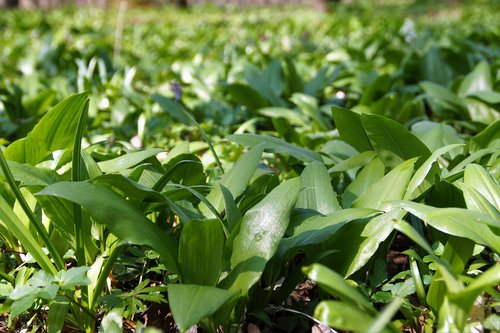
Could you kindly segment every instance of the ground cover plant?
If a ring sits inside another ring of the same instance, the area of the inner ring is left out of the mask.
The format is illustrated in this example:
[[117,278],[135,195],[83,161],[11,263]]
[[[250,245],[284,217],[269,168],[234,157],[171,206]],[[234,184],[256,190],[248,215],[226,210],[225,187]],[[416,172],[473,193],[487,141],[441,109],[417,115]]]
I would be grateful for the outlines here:
[[373,5],[362,2],[334,8],[328,15],[301,8],[278,12],[272,9],[193,8],[186,12],[164,9],[120,11],[69,7],[46,13],[18,11],[0,12],[0,157],[0,240],[2,249],[0,269],[1,329],[40,331],[171,331],[390,332],[456,332],[499,331],[500,239],[500,114],[500,40],[499,15],[494,2],[447,5]]

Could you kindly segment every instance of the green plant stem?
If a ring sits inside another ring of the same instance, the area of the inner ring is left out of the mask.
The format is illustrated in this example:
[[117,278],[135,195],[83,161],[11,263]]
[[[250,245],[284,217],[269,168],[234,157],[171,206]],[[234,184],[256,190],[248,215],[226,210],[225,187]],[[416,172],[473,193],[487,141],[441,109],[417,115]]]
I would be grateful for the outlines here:
[[65,267],[62,258],[54,246],[50,241],[50,238],[45,228],[32,211],[22,194],[17,186],[14,178],[8,166],[2,151],[0,150],[0,166],[8,182],[10,187],[19,203],[33,226],[41,238],[46,247],[53,259],[56,266],[58,270],[63,270]]
[[15,278],[2,271],[0,271],[0,277],[9,282],[9,283],[13,283],[15,282]]
[[95,322],[97,319],[96,315],[93,313],[87,308],[76,301],[71,297],[65,293],[62,293],[61,295],[69,300],[69,301],[80,309],[87,315]]
[[110,253],[99,275],[92,294],[92,299],[89,300],[89,305],[92,309],[97,305],[97,301],[104,288],[106,281],[119,255],[121,254],[125,247],[126,243],[121,242],[110,250]]
[[[89,101],[88,100],[83,111],[80,115],[74,142],[72,156],[72,169],[71,171],[72,181],[81,181],[82,168],[81,161],[81,141],[85,124]],[[74,217],[75,247],[76,247],[75,252],[76,258],[79,265],[86,265],[85,252],[83,237],[82,214],[81,208],[76,202],[73,206]]]
[[224,170],[220,161],[217,155],[209,137],[208,136],[201,126],[191,114],[185,110],[181,108],[181,109],[190,119],[200,132],[200,133],[204,139],[207,143],[211,152],[213,155],[217,165],[219,168],[222,174],[224,174]]

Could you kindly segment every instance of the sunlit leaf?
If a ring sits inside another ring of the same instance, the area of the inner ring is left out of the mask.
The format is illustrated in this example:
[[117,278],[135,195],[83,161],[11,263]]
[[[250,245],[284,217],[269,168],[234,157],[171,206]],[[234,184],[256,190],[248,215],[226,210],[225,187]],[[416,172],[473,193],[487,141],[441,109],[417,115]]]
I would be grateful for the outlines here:
[[225,290],[209,286],[205,286],[185,284],[181,285],[171,283],[168,287],[168,297],[169,305],[176,323],[181,332],[184,332],[204,318],[213,314],[238,292]]

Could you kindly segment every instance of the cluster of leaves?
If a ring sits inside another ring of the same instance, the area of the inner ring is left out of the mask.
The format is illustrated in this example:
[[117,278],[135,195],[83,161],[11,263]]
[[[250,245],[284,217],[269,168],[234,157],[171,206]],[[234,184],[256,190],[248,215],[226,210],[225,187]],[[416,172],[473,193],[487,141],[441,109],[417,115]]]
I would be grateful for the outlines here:
[[[0,130],[3,146],[0,150],[0,240],[3,246],[0,293],[11,327],[19,315],[44,311],[48,315],[40,320],[53,333],[70,326],[84,331],[119,331],[153,303],[167,303],[178,329],[185,331],[194,325],[210,331],[235,331],[245,318],[273,326],[272,311],[288,311],[341,330],[363,332],[395,332],[406,328],[458,332],[480,327],[498,330],[500,227],[500,165],[499,76],[500,30],[487,22],[497,16],[487,1],[478,7],[456,7],[463,11],[455,22],[427,21],[421,17],[387,20],[393,7],[374,20],[368,7],[354,5],[327,16],[306,12],[300,18],[261,10],[245,15],[208,11],[195,24],[191,18],[200,13],[178,13],[166,8],[163,15],[176,15],[174,21],[159,25],[152,21],[158,14],[118,15],[116,25],[105,21],[107,12],[66,9],[64,21],[58,13],[19,19],[23,12],[0,14],[1,40],[7,47],[1,52]],[[319,294],[293,301],[290,296],[306,278],[320,286]],[[121,26],[126,19],[143,23]],[[33,34],[40,38],[29,48]]]

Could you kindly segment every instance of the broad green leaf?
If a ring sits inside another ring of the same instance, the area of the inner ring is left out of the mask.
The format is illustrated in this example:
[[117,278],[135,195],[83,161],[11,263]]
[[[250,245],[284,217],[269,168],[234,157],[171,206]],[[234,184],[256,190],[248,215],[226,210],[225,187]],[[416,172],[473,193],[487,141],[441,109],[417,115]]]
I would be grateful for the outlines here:
[[425,54],[422,60],[421,69],[424,79],[427,80],[444,85],[446,85],[450,80],[452,76],[452,71],[448,64],[443,60],[441,55],[439,51],[436,47],[431,47]]
[[[39,167],[35,167],[28,164],[24,164],[13,161],[7,161],[7,164],[12,173],[15,180],[21,183],[21,185],[28,186],[43,186],[57,182],[62,180],[63,178],[53,170]],[[0,169],[0,177],[4,178],[5,177],[1,168]]]
[[319,286],[333,296],[338,298],[343,301],[344,304],[348,304],[354,307],[358,310],[371,315],[375,315],[376,311],[366,297],[360,293],[344,280],[342,276],[336,272],[320,264],[315,264],[303,268],[303,272],[312,280],[316,282]]
[[352,204],[353,207],[373,208],[374,209],[383,210],[386,202],[390,201],[403,199],[403,197],[410,181],[413,171],[413,167],[416,159],[412,159],[400,164],[381,179],[367,188]]
[[88,94],[85,92],[68,97],[60,102],[45,115],[25,138],[15,141],[7,147],[4,153],[6,159],[15,161],[21,163],[27,163],[32,165],[36,165],[43,160],[51,153],[57,150],[69,149],[72,147],[80,116],[88,107]]
[[475,91],[467,94],[470,98],[471,97],[478,99],[483,102],[492,105],[496,104],[500,104],[500,92],[498,92],[491,90],[485,90],[481,91]]
[[[390,324],[391,320],[394,316],[399,310],[402,304],[404,299],[401,297],[395,297],[393,301],[381,311],[381,312],[370,325],[370,326],[367,332],[374,333],[382,332]],[[391,325],[391,330],[395,332],[400,332],[395,327]]]
[[269,105],[269,102],[256,90],[254,88],[244,84],[237,83],[233,83],[224,88],[229,95],[231,100],[241,105],[245,106],[251,110],[255,110],[263,108]]
[[420,157],[415,166],[419,167],[431,154],[428,148],[406,128],[402,125],[391,119],[376,115],[361,114],[361,122],[366,133],[373,147],[380,155],[383,160],[387,160],[386,154],[389,152],[394,154],[404,160],[408,160],[415,157]]
[[118,173],[130,168],[142,162],[146,159],[151,157],[163,151],[163,149],[157,148],[152,148],[129,153],[120,156],[106,161],[99,162],[98,164],[100,169],[105,173]]
[[295,178],[281,184],[268,194],[263,200],[246,212],[241,222],[240,231],[233,241],[233,250],[230,261],[231,263],[231,270],[228,276],[222,281],[222,285],[227,289],[232,290],[241,290],[245,295],[250,287],[258,281],[267,263],[275,253],[284,234],[288,226],[291,212],[294,206],[299,194],[301,182],[300,178]]
[[[466,265],[473,253],[474,246],[475,244],[470,240],[457,237],[451,236],[446,243],[441,259],[448,263],[448,269],[458,276],[462,274]],[[437,271],[429,287],[426,300],[430,307],[437,311],[442,304],[444,299],[448,292],[446,284],[442,279],[441,271]]]
[[204,318],[212,315],[236,294],[238,293],[234,291],[225,290],[209,286],[169,284],[168,289],[168,297],[169,305],[176,323],[180,331],[184,332]]
[[490,146],[490,144],[496,140],[500,140],[500,120],[498,120],[488,125],[488,127],[479,133],[471,139],[470,144],[471,148],[471,152],[475,152],[482,148],[486,148]]
[[25,311],[26,311],[31,308],[31,307],[34,303],[36,298],[36,294],[32,294],[15,301],[14,301],[10,307],[9,320],[9,325],[10,327],[13,320],[13,319],[17,317]]
[[463,192],[463,196],[466,203],[468,209],[486,214],[494,218],[499,218],[499,210],[494,206],[477,190],[473,187],[469,185],[462,183],[456,183],[455,185]]
[[383,178],[385,171],[385,167],[382,161],[378,158],[374,158],[361,170],[351,184],[348,185],[348,186],[342,195],[342,199],[343,207],[347,208],[351,207],[353,202],[362,195],[371,186]]
[[500,212],[500,189],[499,185],[496,181],[488,172],[485,168],[479,165],[475,164],[470,164],[465,168],[464,177],[464,183],[478,191],[483,197],[487,199],[489,203],[495,207]]
[[177,260],[177,250],[173,240],[160,227],[153,223],[145,217],[127,201],[108,188],[106,187],[85,182],[61,182],[51,185],[36,194],[39,196],[54,196],[62,198],[81,205],[95,221],[101,224],[105,224],[118,238],[136,244],[149,246],[159,254],[165,262],[165,266],[170,270],[174,272],[179,272]]
[[313,122],[316,123],[319,129],[325,131],[329,129],[329,124],[324,118],[317,104],[317,100],[313,97],[309,95],[300,93],[294,93],[290,99],[290,101],[299,107],[299,109],[312,119]]
[[183,105],[169,98],[162,96],[158,94],[153,94],[151,97],[155,102],[159,104],[161,108],[172,116],[175,120],[184,124],[184,125],[191,126],[192,124],[191,119],[188,117],[187,112]]
[[[448,177],[455,175],[463,171],[467,165],[479,160],[483,157],[486,156],[491,155],[496,156],[493,154],[498,154],[498,147],[490,147],[492,148],[487,148],[481,149],[473,153],[469,156],[456,165],[452,170],[450,170]],[[500,144],[500,141],[497,142]]]
[[500,114],[497,109],[481,101],[474,98],[465,98],[464,101],[467,106],[468,110],[471,120],[485,124],[490,124],[500,119]]
[[332,106],[332,112],[336,127],[340,133],[341,139],[353,147],[360,152],[369,151],[374,150],[371,142],[366,133],[362,123],[360,115],[350,110],[335,106]]
[[326,168],[323,163],[315,161],[306,166],[301,175],[302,183],[302,187],[296,204],[296,208],[303,208],[315,210],[324,215],[327,215],[333,212],[341,209],[337,199],[337,196],[333,189],[330,177]]
[[334,237],[328,241],[328,246],[338,250],[338,254],[332,256],[333,264],[337,271],[346,277],[350,276],[366,265],[372,258],[377,251],[381,243],[385,241],[390,236],[394,229],[394,221],[402,218],[406,213],[400,209],[395,209],[386,213],[374,217],[367,222],[364,220],[359,220],[348,223],[340,230],[336,233]]
[[131,179],[120,174],[104,174],[104,175],[96,177],[90,181],[95,184],[105,184],[109,185],[118,190],[126,197],[132,200],[141,202],[146,200],[151,201],[163,202],[165,198],[160,193],[141,184],[136,182]]
[[[463,137],[458,133],[456,129],[449,125],[443,123],[428,121],[419,121],[411,126],[412,131],[428,148],[432,152],[445,146],[448,146],[454,144],[460,144],[464,143]],[[449,154],[452,159],[462,152],[460,151]]]
[[422,189],[418,189],[422,184],[430,171],[434,162],[441,156],[449,151],[462,146],[464,146],[460,144],[455,144],[440,148],[433,152],[429,158],[420,166],[411,179],[408,185],[404,198],[406,200],[414,199],[427,190],[430,185],[424,185]]
[[490,287],[495,287],[500,280],[500,264],[496,263],[482,274],[478,277],[474,279],[468,286],[458,292],[450,294],[450,298],[458,303],[463,301],[464,307],[469,308],[479,293],[485,290]]
[[486,61],[482,61],[476,66],[472,72],[465,76],[459,87],[458,92],[460,96],[464,97],[472,93],[482,91],[493,91],[493,86],[490,67]]
[[411,202],[401,202],[401,207],[433,227],[445,233],[470,239],[480,244],[487,245],[496,252],[500,252],[500,221],[489,216],[481,213],[459,208],[437,208]]
[[227,227],[229,232],[232,232],[235,227],[242,217],[241,213],[238,208],[230,191],[223,185],[219,184],[221,190],[224,198],[225,215],[227,222]]
[[452,115],[456,117],[457,116],[468,119],[469,116],[467,107],[463,100],[458,96],[443,86],[432,82],[427,81],[423,81],[418,84],[425,93],[426,100],[430,105],[434,112],[443,117]]
[[42,269],[53,274],[57,273],[55,266],[54,266],[30,231],[19,218],[1,195],[0,196],[0,221],[19,242],[27,252],[29,252]]
[[258,113],[264,116],[271,118],[283,118],[287,120],[291,125],[303,126],[307,126],[308,120],[304,115],[295,110],[279,107],[267,107],[258,110]]
[[70,307],[70,303],[66,296],[59,295],[50,303],[49,308],[47,320],[48,332],[51,333],[61,332],[63,328],[66,321],[67,314]]
[[[374,317],[348,303],[337,301],[321,301],[315,309],[313,316],[326,325],[330,326],[337,329],[358,332],[369,332],[371,322],[373,322]],[[381,332],[392,332],[394,331],[386,329]]]
[[87,272],[89,271],[89,267],[81,266],[75,267],[69,269],[65,271],[60,271],[58,274],[57,280],[62,288],[67,289],[71,289],[77,286],[81,286],[88,285],[90,281],[87,276]]
[[363,167],[372,161],[378,154],[373,151],[366,151],[355,155],[337,164],[328,170],[329,173],[340,172],[348,171],[349,170],[358,168]]
[[[444,297],[444,301],[439,310],[439,325],[438,332],[463,331],[468,317],[474,302],[480,294],[483,291],[491,289],[491,287],[498,285],[498,281],[500,281],[500,265],[496,264],[471,282],[468,287],[451,288],[451,285],[446,285],[451,291]],[[449,278],[444,281],[450,283]]]
[[217,283],[222,270],[222,255],[224,243],[224,234],[219,220],[209,220],[203,221],[193,220],[184,225],[181,233],[179,245],[179,264],[184,284],[193,284],[215,286]]
[[[218,212],[222,212],[224,205],[224,196],[218,184],[222,185],[231,192],[233,198],[236,198],[243,193],[255,172],[259,163],[261,157],[264,150],[264,145],[260,144],[252,149],[236,162],[230,170],[223,175],[219,181],[217,181],[213,189],[207,196],[207,200],[211,202],[214,207]],[[203,214],[208,217],[212,217],[214,216],[205,205],[200,205],[200,209]]]
[[99,328],[99,333],[123,333],[123,315],[124,309],[120,307],[114,307],[107,313],[103,316],[102,321]]
[[227,139],[234,142],[245,146],[254,147],[260,144],[264,144],[265,150],[279,154],[287,154],[294,157],[299,160],[306,162],[318,161],[322,161],[321,155],[308,149],[297,147],[280,139],[271,136],[252,134],[234,134],[227,137]]
[[[196,155],[181,153],[167,160],[169,161],[163,166],[166,171],[159,179],[154,179],[152,189],[156,191],[160,191],[164,189],[166,185],[170,182],[186,185],[201,185],[205,183],[206,176],[203,171],[203,166],[201,161]],[[143,171],[143,177],[145,174]]]
[[375,210],[362,208],[351,209],[347,208],[333,213],[327,216],[315,216],[307,219],[297,226],[294,230],[291,236],[282,240],[276,255],[283,256],[289,251],[310,245],[319,244],[332,236],[346,224],[354,220],[367,218],[379,212]]

